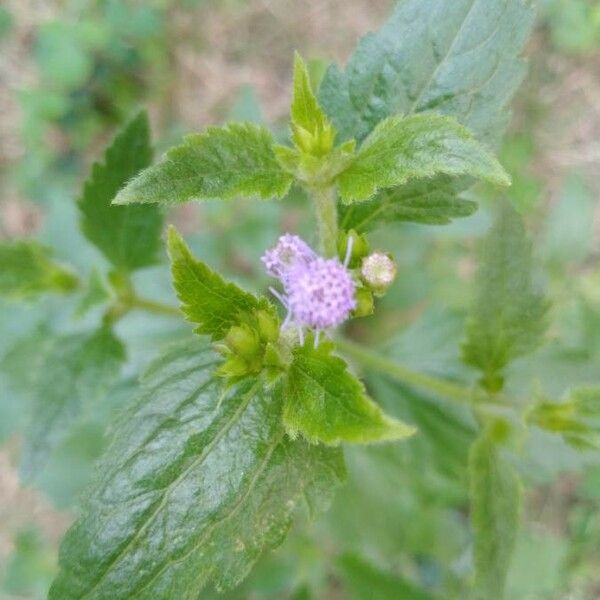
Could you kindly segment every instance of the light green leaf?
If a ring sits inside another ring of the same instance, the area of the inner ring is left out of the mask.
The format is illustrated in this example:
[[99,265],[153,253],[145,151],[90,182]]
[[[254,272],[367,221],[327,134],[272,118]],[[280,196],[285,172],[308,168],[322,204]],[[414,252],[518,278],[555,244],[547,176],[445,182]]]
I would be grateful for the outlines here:
[[267,199],[272,197],[281,198],[287,193],[293,178],[281,169],[276,159],[272,148],[274,141],[272,135],[266,128],[250,123],[232,123],[222,128],[212,127],[202,134],[193,134],[186,137],[183,144],[171,149],[158,164],[143,171],[118,193],[114,204],[145,203],[175,204],[191,200],[226,199],[246,195]]
[[141,392],[116,422],[111,445],[97,471],[97,479],[82,510],[82,515],[64,538],[60,556],[61,571],[50,591],[50,600],[125,600],[196,600],[205,584],[212,582],[219,591],[235,587],[247,574],[264,550],[279,545],[285,536],[297,507],[306,499],[311,510],[325,509],[335,488],[345,476],[342,452],[286,438],[281,422],[280,400],[258,380],[248,380],[229,386],[213,372],[219,359],[203,340],[191,340],[173,349],[153,363],[143,379]]
[[352,162],[337,178],[341,200],[347,203],[369,199],[379,188],[387,188],[404,184],[411,180],[429,178],[439,174],[456,176],[469,175],[501,185],[510,185],[510,179],[497,161],[472,136],[467,130],[450,117],[430,114],[426,115],[398,116],[383,120],[362,144]]
[[533,282],[531,245],[527,237],[522,218],[504,201],[499,207],[495,222],[484,242],[477,282],[477,295],[466,324],[466,339],[462,348],[464,361],[480,370],[483,374],[482,385],[493,392],[503,387],[503,370],[513,359],[530,352],[540,345],[547,327],[548,304]]
[[536,403],[528,414],[527,421],[543,429],[562,435],[569,444],[580,450],[600,450],[600,387],[594,388],[582,388],[574,390],[564,402],[547,402],[543,401]]
[[472,131],[480,141],[493,145],[499,138],[509,118],[507,106],[524,74],[524,63],[520,56],[534,19],[531,3],[525,0],[405,0],[398,3],[392,15],[379,31],[364,37],[343,72],[335,66],[330,67],[320,88],[321,105],[332,120],[342,139],[364,139],[381,120],[399,113],[408,114],[433,110],[452,116]]
[[403,439],[415,434],[415,428],[387,416],[375,402],[368,397],[362,383],[348,371],[346,362],[331,353],[332,345],[325,342],[316,350],[310,341],[306,345],[294,348],[292,361],[283,390],[284,398],[283,418],[286,429],[293,438],[300,433],[311,442],[321,442],[334,445],[342,442],[369,443]]
[[51,249],[33,240],[21,240],[16,242],[0,243],[0,296],[13,300],[34,298],[47,292],[68,293],[73,291],[78,285],[78,279],[72,271],[52,260],[52,253]]
[[371,200],[355,204],[342,206],[340,211],[342,227],[346,230],[353,229],[360,233],[368,231],[379,225],[403,221],[434,225],[442,225],[450,223],[452,219],[470,216],[477,210],[477,204],[472,201],[459,198],[456,193],[455,184],[449,176],[439,176],[432,179],[417,180],[402,186],[381,191]]
[[503,600],[505,595],[506,578],[515,544],[519,521],[521,486],[518,476],[512,467],[502,459],[496,446],[487,435],[483,434],[472,446],[469,463],[470,473],[471,517],[474,536],[474,563],[475,567],[474,600]]
[[231,327],[240,324],[241,318],[261,308],[268,310],[271,306],[269,302],[244,291],[234,284],[226,281],[216,272],[211,269],[204,263],[194,258],[181,236],[174,227],[170,227],[168,235],[168,244],[174,286],[178,297],[182,304],[181,308],[183,313],[188,320],[199,325],[194,331],[199,334],[208,334],[215,340],[222,339]]
[[85,183],[83,193],[77,204],[81,213],[81,228],[88,240],[94,244],[115,267],[129,271],[149,266],[158,262],[160,255],[163,218],[160,209],[154,206],[112,206],[111,202],[121,187],[152,162],[152,152],[148,119],[146,114],[142,112],[136,117],[117,135],[105,154],[104,162],[94,164],[90,178]]
[[81,415],[84,409],[102,400],[102,396],[115,381],[125,358],[125,351],[121,343],[108,328],[102,328],[92,333],[84,333],[57,337],[49,344],[39,365],[31,389],[33,403],[31,422],[26,434],[22,462],[22,473],[27,478],[33,476],[44,464],[53,448],[62,441],[72,425]]
[[356,554],[344,554],[336,562],[349,598],[353,600],[411,600],[434,600],[436,598],[398,574],[385,571],[377,567]]
[[308,71],[306,66],[300,55],[296,52],[294,60],[294,90],[290,113],[293,138],[295,143],[298,148],[310,154],[321,155],[325,154],[332,149],[335,136],[335,132],[332,128],[327,118],[321,109],[313,92]]
[[77,316],[83,316],[91,309],[99,305],[106,303],[111,297],[110,291],[107,288],[100,273],[97,269],[93,269],[90,275],[83,293],[79,301],[76,311]]

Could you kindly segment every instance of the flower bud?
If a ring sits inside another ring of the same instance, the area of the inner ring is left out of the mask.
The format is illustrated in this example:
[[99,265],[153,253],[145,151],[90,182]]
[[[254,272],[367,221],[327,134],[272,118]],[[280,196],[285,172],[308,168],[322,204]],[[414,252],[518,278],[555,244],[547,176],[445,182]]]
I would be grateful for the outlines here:
[[362,259],[369,253],[369,245],[365,237],[353,230],[346,232],[342,232],[338,237],[337,246],[338,254],[340,261],[344,261],[346,257],[346,253],[349,246],[349,240],[352,239],[350,258],[348,265],[350,268],[357,267]]
[[258,332],[261,339],[267,342],[276,342],[279,336],[279,321],[268,311],[262,309],[257,311],[256,316],[258,327]]
[[252,359],[260,352],[260,340],[257,332],[244,323],[243,325],[231,327],[225,338],[225,343],[232,353],[246,359]]
[[394,281],[397,272],[397,268],[394,260],[389,255],[379,252],[375,252],[364,258],[361,267],[361,275],[363,280],[375,295],[383,295]]
[[371,315],[374,311],[374,303],[373,294],[371,290],[365,287],[361,287],[356,290],[355,296],[356,302],[356,307],[352,314],[353,317],[362,317]]

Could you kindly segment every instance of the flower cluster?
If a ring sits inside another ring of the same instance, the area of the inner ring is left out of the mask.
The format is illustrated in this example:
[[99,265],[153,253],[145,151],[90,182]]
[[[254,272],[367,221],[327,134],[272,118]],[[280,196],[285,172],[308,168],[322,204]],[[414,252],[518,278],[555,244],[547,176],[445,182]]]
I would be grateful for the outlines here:
[[282,282],[285,292],[284,296],[271,288],[272,293],[281,301],[288,311],[284,326],[292,324],[297,326],[302,343],[304,327],[317,330],[316,344],[321,330],[338,326],[348,319],[357,304],[355,296],[356,286],[347,264],[342,264],[338,258],[325,259],[319,256],[299,237],[287,234],[280,238],[276,246],[266,252],[262,259],[268,272]]

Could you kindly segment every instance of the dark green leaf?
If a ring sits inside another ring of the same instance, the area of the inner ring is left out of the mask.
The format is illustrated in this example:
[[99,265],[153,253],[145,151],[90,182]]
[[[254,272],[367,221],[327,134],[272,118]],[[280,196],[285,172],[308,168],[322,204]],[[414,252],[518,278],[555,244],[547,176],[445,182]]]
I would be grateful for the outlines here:
[[528,421],[543,429],[562,435],[569,444],[581,450],[600,450],[600,388],[583,388],[574,390],[564,402],[538,402],[528,414]]
[[21,240],[16,242],[0,243],[0,295],[12,300],[32,298],[47,292],[67,293],[72,291],[78,286],[78,280],[73,272],[52,260],[52,250],[33,240]]
[[142,268],[158,262],[161,245],[160,237],[163,224],[163,218],[158,207],[140,207],[136,206],[118,207],[110,204],[121,187],[152,162],[152,152],[148,119],[145,113],[139,113],[116,137],[106,152],[103,163],[94,164],[90,178],[85,184],[82,196],[77,202],[81,213],[81,228],[88,240],[98,247],[110,262],[116,267],[127,271]]
[[284,423],[289,434],[294,437],[300,433],[310,441],[336,445],[341,442],[368,443],[402,439],[413,435],[416,430],[412,427],[387,416],[375,402],[368,397],[362,383],[350,373],[344,360],[331,354],[331,344],[324,343],[316,350],[310,342],[295,348],[284,389]]
[[51,590],[49,599],[140,600],[196,600],[205,583],[212,582],[219,589],[228,589],[241,582],[264,549],[279,545],[286,534],[296,507],[305,499],[311,510],[324,509],[344,474],[342,452],[288,439],[282,428],[280,402],[259,380],[246,380],[236,385],[228,385],[214,373],[218,358],[203,340],[192,340],[175,348],[156,361],[143,378],[143,390],[117,422],[111,446],[98,470],[98,478],[77,522],[66,535],[61,550],[60,573]]
[[170,150],[162,161],[142,172],[120,191],[115,200],[115,204],[146,203],[177,204],[191,200],[218,199],[227,199],[242,195],[255,196],[265,199],[284,196],[291,185],[292,177],[283,171],[276,160],[272,147],[274,141],[270,132],[263,127],[249,123],[233,123],[221,128],[212,127],[202,134],[194,134],[186,137],[183,144]]
[[462,199],[457,196],[454,182],[448,176],[439,176],[432,179],[417,180],[399,187],[381,191],[371,200],[341,207],[341,223],[345,230],[353,229],[360,233],[368,231],[381,224],[404,221],[433,225],[442,225],[450,223],[453,218],[467,217],[476,211],[478,205],[473,201]]
[[345,554],[338,559],[337,563],[338,569],[341,573],[349,598],[356,600],[414,600],[435,600],[435,597],[424,591],[398,574],[384,571],[373,565],[356,554]]
[[468,175],[502,185],[510,185],[510,179],[497,161],[472,136],[469,131],[452,118],[433,114],[391,117],[379,123],[363,143],[348,167],[336,177],[342,201],[349,203],[368,199],[379,189],[401,185],[415,179],[427,179],[439,174],[458,176]]
[[199,325],[194,332],[201,334],[208,334],[214,339],[222,339],[231,327],[239,324],[242,317],[260,308],[269,309],[270,305],[266,300],[257,298],[253,295],[244,291],[234,284],[227,282],[218,274],[201,261],[195,259],[184,241],[174,227],[170,227],[168,238],[168,243],[174,287],[182,304],[182,311],[188,320]]
[[474,561],[475,569],[474,600],[503,600],[505,593],[506,578],[514,548],[519,521],[521,486],[519,479],[513,468],[502,459],[496,446],[485,433],[472,446],[469,463],[471,482],[470,486],[471,500],[471,516],[474,535]]
[[533,281],[531,248],[522,219],[505,201],[499,208],[495,223],[484,242],[477,282],[478,286],[477,296],[466,325],[466,340],[463,346],[463,360],[483,372],[483,385],[493,391],[502,387],[504,369],[510,361],[535,349],[541,342],[546,329],[548,304],[542,295],[537,291]]
[[102,396],[116,379],[125,357],[125,352],[122,345],[109,329],[103,328],[95,332],[57,337],[49,345],[35,375],[35,379],[32,385],[33,407],[32,421],[26,433],[22,469],[24,477],[30,477],[40,469],[48,458],[49,453],[64,437],[73,423],[80,416],[84,409],[101,400]]
[[478,140],[491,144],[497,141],[508,120],[507,104],[524,76],[524,63],[519,57],[533,22],[533,12],[527,0],[406,0],[398,3],[390,19],[377,33],[369,34],[362,39],[344,71],[331,65],[320,88],[320,101],[342,138],[364,139],[380,121],[395,114],[405,114],[433,110],[452,116],[475,133]]

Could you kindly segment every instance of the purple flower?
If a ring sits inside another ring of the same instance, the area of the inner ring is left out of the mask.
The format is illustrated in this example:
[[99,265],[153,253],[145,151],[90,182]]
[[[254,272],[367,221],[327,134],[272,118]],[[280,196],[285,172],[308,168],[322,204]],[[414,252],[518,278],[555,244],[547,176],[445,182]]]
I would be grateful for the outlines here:
[[[285,291],[283,295],[271,288],[272,292],[289,311],[282,327],[292,324],[297,327],[301,343],[303,343],[303,328],[311,328],[316,330],[315,345],[318,344],[320,330],[338,326],[348,319],[352,311],[356,308],[355,283],[349,270],[337,258],[325,259],[319,256],[299,237],[287,234],[280,238],[276,246],[266,252],[262,259],[268,272],[282,281]],[[347,257],[352,249],[349,245]]]
[[355,291],[355,285],[350,273],[337,259],[325,259],[318,257],[306,265],[299,264],[290,271],[286,287],[288,307],[295,323],[299,325],[319,330],[338,326],[348,319],[352,311],[356,308]]
[[280,237],[276,246],[269,250],[267,250],[261,259],[265,266],[268,273],[284,282],[290,269],[298,265],[305,265],[315,259],[317,255],[300,237],[289,234],[285,234]]

